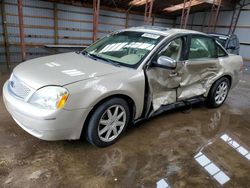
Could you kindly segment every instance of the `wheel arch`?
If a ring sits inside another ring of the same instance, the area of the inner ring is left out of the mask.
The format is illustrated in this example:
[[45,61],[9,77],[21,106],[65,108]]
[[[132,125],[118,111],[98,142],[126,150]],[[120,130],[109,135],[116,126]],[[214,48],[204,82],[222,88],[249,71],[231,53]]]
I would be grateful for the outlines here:
[[204,96],[207,97],[208,97],[209,94],[214,84],[219,80],[224,77],[228,79],[230,84],[230,88],[231,88],[233,80],[232,81],[232,76],[229,74],[224,74],[219,77],[214,81],[213,82],[209,88],[206,92]]
[[[226,99],[227,96],[231,86],[232,82],[232,77],[230,75],[226,74],[224,75],[223,75],[214,81],[210,88],[209,89],[208,93],[206,97],[206,102],[207,106],[212,108],[216,108],[222,105]],[[227,94],[223,100],[221,104],[220,102],[219,104],[214,101],[214,93],[219,85],[218,84],[220,84],[220,81],[219,83],[217,82],[221,80],[223,79],[227,79],[229,82],[229,88],[227,92]],[[217,83],[217,86],[216,85]]]
[[233,79],[232,81],[232,76],[228,74],[226,74],[222,76],[218,79],[216,81],[224,77],[228,79],[229,80],[230,86],[231,88],[232,83]]
[[131,120],[130,118],[130,123],[133,122],[136,112],[136,106],[134,101],[130,96],[123,94],[114,94],[109,96],[108,96],[100,100],[96,103],[88,114],[83,124],[81,135],[81,137],[83,137],[85,132],[86,132],[87,125],[90,119],[90,118],[98,106],[99,106],[105,102],[111,99],[112,98],[120,98],[125,100],[128,104],[130,110],[130,114]]

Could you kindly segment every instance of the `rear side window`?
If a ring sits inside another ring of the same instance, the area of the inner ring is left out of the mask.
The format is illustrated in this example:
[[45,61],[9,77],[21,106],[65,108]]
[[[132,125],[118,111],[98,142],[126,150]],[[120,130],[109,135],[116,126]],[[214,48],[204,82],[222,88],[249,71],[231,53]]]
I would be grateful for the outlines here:
[[217,52],[216,45],[213,39],[208,37],[199,36],[195,36],[191,38],[191,43],[189,51],[189,59],[199,59],[216,58],[217,56]]
[[226,47],[226,44],[228,40],[228,38],[224,37],[216,37],[216,41],[217,41],[224,47]]
[[218,57],[223,57],[227,56],[227,53],[221,48],[222,47],[217,44],[217,53]]

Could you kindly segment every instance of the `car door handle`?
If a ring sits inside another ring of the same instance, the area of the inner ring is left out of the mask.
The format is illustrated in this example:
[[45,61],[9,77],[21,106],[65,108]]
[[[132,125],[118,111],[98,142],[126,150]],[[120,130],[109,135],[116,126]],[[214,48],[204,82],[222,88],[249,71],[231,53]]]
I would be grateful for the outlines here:
[[169,75],[169,77],[174,77],[178,76],[178,73],[176,72],[171,72]]

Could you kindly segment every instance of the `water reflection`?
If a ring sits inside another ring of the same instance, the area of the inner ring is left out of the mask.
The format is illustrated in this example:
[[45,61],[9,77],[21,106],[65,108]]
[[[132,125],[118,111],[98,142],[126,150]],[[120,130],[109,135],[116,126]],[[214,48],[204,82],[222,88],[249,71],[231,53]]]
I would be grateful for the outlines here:
[[221,113],[218,109],[215,113],[214,112],[210,119],[210,121],[208,125],[209,130],[213,131],[214,130],[220,125],[221,119]]
[[204,154],[201,152],[198,153],[198,154],[194,156],[194,158],[202,168],[208,172],[210,176],[214,179],[221,185],[223,185],[229,181],[230,179],[219,167]]
[[122,152],[119,148],[115,148],[110,151],[104,154],[99,162],[98,167],[98,175],[101,176],[107,177],[114,176],[114,172],[115,168],[121,165],[123,156],[122,157]]
[[[116,145],[115,148],[108,148],[102,151],[98,159],[97,168],[97,175],[106,182],[114,187],[139,187],[143,188],[154,187],[160,188],[179,187],[192,187],[192,185],[202,186],[203,182],[207,187],[239,185],[238,179],[243,178],[247,178],[244,174],[238,174],[239,171],[247,173],[249,169],[240,169],[243,162],[235,160],[237,154],[229,153],[225,143],[229,145],[243,156],[249,160],[249,151],[245,145],[238,139],[234,139],[227,126],[230,121],[230,114],[223,113],[219,110],[210,111],[208,115],[204,113],[206,119],[206,123],[202,124],[199,118],[191,120],[184,125],[179,121],[171,123],[164,121],[168,118],[159,118],[154,120],[154,124],[160,123],[153,129],[149,126],[144,129],[143,127],[134,134],[129,134],[122,145]],[[145,131],[150,132],[150,139],[143,139]],[[128,152],[127,148],[131,149]]]
[[156,187],[159,188],[171,188],[165,179],[163,179],[159,180],[156,184]]
[[220,138],[230,146],[234,149],[241,155],[247,159],[250,160],[250,154],[249,150],[244,147],[238,142],[232,138],[227,134],[225,134],[227,133],[223,134]]
[[[248,148],[242,145],[245,145],[238,138],[234,138],[233,134],[228,131],[226,132],[228,133],[223,133],[222,135],[217,138],[216,136],[213,142],[207,142],[210,144],[205,145],[194,157],[195,161],[209,174],[211,178],[215,180],[221,185],[223,185],[230,181],[231,178],[223,171],[221,169],[219,166],[222,161],[222,160],[216,160],[217,164],[214,162],[204,153],[207,148],[212,158],[218,158],[215,154],[220,152],[218,151],[225,149],[224,145],[219,145],[215,147],[213,147],[219,139],[223,141],[232,148],[236,151],[242,156],[248,160],[250,160],[250,154]],[[223,162],[227,169],[232,169],[232,164],[231,162],[225,163],[224,159]],[[228,160],[229,153],[227,153],[227,156],[224,157]],[[234,155],[230,155],[233,161],[234,159]],[[223,148],[218,148],[221,147]]]

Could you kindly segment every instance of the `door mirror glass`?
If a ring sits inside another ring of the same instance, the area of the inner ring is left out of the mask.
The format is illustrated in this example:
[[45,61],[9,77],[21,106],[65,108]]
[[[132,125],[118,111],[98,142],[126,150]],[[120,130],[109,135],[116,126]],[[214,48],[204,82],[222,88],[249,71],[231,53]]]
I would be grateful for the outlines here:
[[154,63],[155,66],[163,68],[171,69],[175,69],[177,65],[177,61],[173,59],[166,56],[161,56],[156,60],[158,61]]

